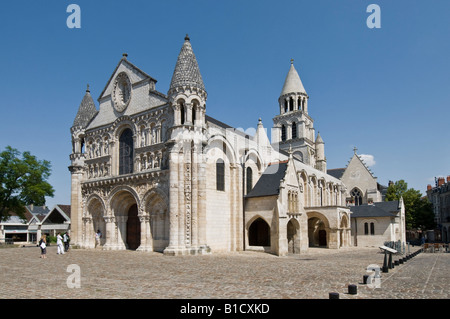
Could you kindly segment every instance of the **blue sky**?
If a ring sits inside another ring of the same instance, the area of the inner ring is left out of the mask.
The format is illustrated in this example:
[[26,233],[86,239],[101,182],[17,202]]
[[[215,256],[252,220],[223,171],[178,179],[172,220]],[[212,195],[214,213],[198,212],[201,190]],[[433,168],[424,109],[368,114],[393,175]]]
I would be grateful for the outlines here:
[[[427,184],[434,182],[434,177],[450,175],[449,120],[450,110],[450,0],[421,1],[341,0],[276,1],[252,0],[237,1],[187,0],[152,1],[16,0],[2,3],[0,14],[1,47],[0,54],[0,150],[9,145],[21,151],[27,151],[52,163],[51,183],[56,190],[54,198],[48,198],[47,205],[70,204],[70,174],[68,170],[71,147],[70,127],[89,82],[93,98],[97,99],[124,52],[128,53],[128,59],[157,80],[157,90],[167,93],[177,57],[187,32],[190,37],[208,93],[207,114],[235,127],[255,128],[260,117],[269,131],[279,110],[277,101],[292,59],[309,96],[309,113],[324,140],[328,168],[345,167],[356,145],[359,154],[371,155],[376,163],[370,167],[381,184],[403,179],[412,187],[424,192]],[[368,29],[366,7],[372,3],[379,4],[381,11],[381,29]],[[66,24],[68,5],[73,3],[81,7],[81,29],[69,29]]]

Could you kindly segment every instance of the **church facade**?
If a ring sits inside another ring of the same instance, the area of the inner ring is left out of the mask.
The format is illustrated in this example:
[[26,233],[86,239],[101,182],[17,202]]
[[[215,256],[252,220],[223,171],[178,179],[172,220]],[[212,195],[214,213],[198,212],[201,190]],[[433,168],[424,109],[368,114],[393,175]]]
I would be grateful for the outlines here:
[[189,37],[187,35],[177,59],[168,93],[156,91],[156,80],[129,61],[127,55],[123,55],[98,99],[98,110],[88,88],[83,98],[71,128],[72,145],[71,164],[71,242],[83,248],[95,248],[95,232],[101,230],[100,248],[108,250],[160,251],[168,255],[199,254],[248,250],[262,250],[281,256],[290,253],[299,254],[311,247],[341,248],[351,246],[350,208],[345,204],[348,191],[343,181],[327,173],[324,143],[320,134],[315,134],[314,121],[308,114],[308,96],[292,61],[276,107],[277,113],[273,119],[272,142],[259,119],[255,135],[250,136],[207,115],[207,93]]

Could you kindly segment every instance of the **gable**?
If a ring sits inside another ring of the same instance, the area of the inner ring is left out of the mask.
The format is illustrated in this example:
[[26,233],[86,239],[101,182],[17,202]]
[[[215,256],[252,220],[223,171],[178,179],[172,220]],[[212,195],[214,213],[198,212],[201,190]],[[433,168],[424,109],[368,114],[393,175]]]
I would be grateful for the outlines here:
[[377,189],[377,179],[372,174],[367,167],[357,155],[355,154],[350,161],[342,175],[341,179],[347,187],[349,192],[356,187],[365,193],[367,189]]
[[58,207],[55,207],[46,217],[42,222],[44,224],[63,224],[64,222],[68,222],[70,221],[68,217],[62,210],[58,209]]
[[108,96],[112,94],[114,84],[114,80],[119,73],[125,72],[129,76],[132,86],[139,82],[146,80],[153,83],[153,88],[157,81],[131,63],[125,58],[122,58],[112,74],[103,90],[98,99],[99,101]]
[[[125,57],[122,58],[109,79],[98,100],[99,102],[99,111],[92,121],[88,125],[87,129],[91,129],[111,124],[117,119],[123,116],[131,116],[153,108],[167,104],[167,96],[155,90],[155,86],[157,81],[131,63]],[[129,100],[124,108],[117,108],[114,102],[114,89],[116,85],[116,81],[117,77],[125,79]]]

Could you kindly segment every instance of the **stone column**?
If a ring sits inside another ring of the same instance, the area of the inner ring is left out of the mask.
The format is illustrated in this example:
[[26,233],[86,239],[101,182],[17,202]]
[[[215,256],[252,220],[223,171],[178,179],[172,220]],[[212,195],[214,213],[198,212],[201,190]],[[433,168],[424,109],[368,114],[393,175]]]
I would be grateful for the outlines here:
[[141,243],[139,247],[138,246],[137,251],[153,251],[153,243],[151,230],[150,223],[150,216],[148,215],[143,215],[143,214],[139,216],[139,218],[141,226]]
[[192,107],[193,109],[192,103],[185,103],[185,124],[189,125],[192,124]]
[[169,246],[164,250],[164,254],[168,254],[170,255],[174,254],[179,245],[178,240],[179,227],[178,214],[179,207],[178,203],[179,199],[179,189],[181,189],[178,183],[179,166],[178,162],[179,162],[178,154],[175,152],[170,152],[169,155],[169,210]]
[[192,161],[191,170],[192,191],[191,200],[191,243],[193,247],[198,247],[198,154],[197,150],[198,146],[194,144],[194,148],[191,157],[191,163]]
[[128,216],[118,216],[116,217],[118,230],[117,237],[117,250],[124,250],[127,248],[126,241],[126,229]]
[[116,242],[115,233],[115,217],[113,216],[106,216],[104,218],[106,225],[106,232],[105,237],[106,235],[106,241],[103,247],[103,249],[107,250],[114,249],[114,243]]
[[91,244],[89,236],[95,236],[92,232],[93,226],[93,221],[91,217],[83,217],[82,220],[83,221],[82,232],[81,238],[80,245],[83,248],[94,248]]
[[330,228],[327,230],[328,236],[328,248],[333,249],[338,249],[339,247],[338,243],[339,241],[338,236],[339,230],[336,228]]

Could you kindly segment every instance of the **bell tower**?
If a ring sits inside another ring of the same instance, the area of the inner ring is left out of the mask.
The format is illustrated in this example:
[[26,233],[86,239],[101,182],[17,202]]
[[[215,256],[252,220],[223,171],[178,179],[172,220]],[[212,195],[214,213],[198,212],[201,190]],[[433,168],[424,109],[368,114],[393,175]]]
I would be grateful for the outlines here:
[[198,64],[190,42],[190,38],[186,34],[185,40],[178,57],[168,93],[169,105],[173,114],[173,125],[169,130],[170,138],[166,145],[169,151],[170,185],[170,218],[169,245],[163,252],[167,255],[200,254],[210,252],[206,244],[206,229],[198,227],[205,224],[206,208],[205,198],[206,188],[206,172],[205,165],[206,161],[203,149],[207,142],[206,133],[206,103],[207,95]]
[[85,129],[98,112],[90,92],[89,85],[80,105],[72,126],[70,130],[72,138],[72,152],[70,156],[71,165],[68,167],[71,174],[71,236],[74,244],[78,244],[82,242],[82,201],[81,184],[84,180],[84,162],[86,158],[85,155]]
[[308,114],[308,103],[309,97],[303,85],[299,75],[294,66],[294,59],[290,60],[290,68],[287,75],[280,95],[278,100],[279,108],[279,114],[273,118],[274,124],[274,138],[273,142],[275,147],[279,147],[279,149],[287,152],[291,146],[293,157],[308,165],[316,167],[316,145],[315,130],[313,125],[314,121]]

